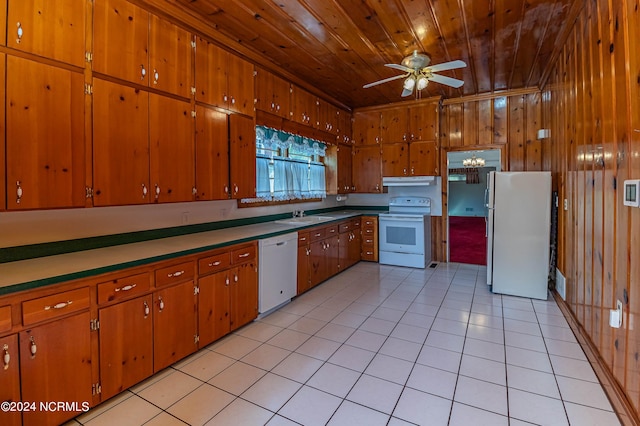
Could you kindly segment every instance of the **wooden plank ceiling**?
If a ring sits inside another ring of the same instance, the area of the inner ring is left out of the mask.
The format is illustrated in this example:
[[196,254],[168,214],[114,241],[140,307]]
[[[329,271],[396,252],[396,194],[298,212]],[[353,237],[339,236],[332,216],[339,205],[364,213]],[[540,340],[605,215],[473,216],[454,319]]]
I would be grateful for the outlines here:
[[548,74],[548,67],[560,48],[575,10],[582,0],[234,0],[163,0],[220,32],[236,45],[246,49],[245,56],[259,59],[267,68],[285,70],[285,77],[294,76],[309,87],[322,91],[345,105],[353,108],[401,101],[402,79],[366,89],[361,88],[364,84],[396,75],[402,72],[385,67],[384,63],[400,63],[403,58],[415,50],[428,54],[434,64],[460,59],[467,63],[467,68],[441,73],[448,76],[464,80],[464,85],[457,90],[432,82],[419,95],[423,97],[440,96],[448,98],[520,88],[541,87]]

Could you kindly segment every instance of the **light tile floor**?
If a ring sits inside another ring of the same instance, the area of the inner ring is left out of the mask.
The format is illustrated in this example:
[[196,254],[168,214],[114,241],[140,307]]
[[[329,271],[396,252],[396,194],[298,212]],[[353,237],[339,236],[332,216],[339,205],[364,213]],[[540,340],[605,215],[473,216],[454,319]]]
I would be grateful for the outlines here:
[[582,350],[553,299],[546,301],[490,294],[485,282],[485,267],[441,262],[436,268],[423,270],[361,262],[269,315],[241,329],[84,414],[68,424],[101,425],[332,425],[519,425],[530,424],[559,425],[612,425],[620,423]]

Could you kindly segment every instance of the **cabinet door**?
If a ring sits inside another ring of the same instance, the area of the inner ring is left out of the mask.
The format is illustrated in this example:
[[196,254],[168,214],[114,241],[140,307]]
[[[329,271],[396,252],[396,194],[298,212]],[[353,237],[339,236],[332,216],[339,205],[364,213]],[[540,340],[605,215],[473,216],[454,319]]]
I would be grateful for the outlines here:
[[298,246],[297,259],[297,294],[300,294],[306,291],[310,288],[309,270],[310,254],[310,249],[308,244]]
[[254,116],[254,69],[253,64],[228,52],[227,57],[227,109],[250,116]]
[[339,237],[338,246],[338,262],[339,270],[341,271],[349,267],[349,244],[351,240],[351,231],[345,232],[340,233]]
[[80,67],[84,67],[85,59],[85,15],[88,2],[73,0],[10,0],[8,8],[8,29],[7,46],[13,48],[74,65]]
[[196,129],[195,135],[196,143],[196,157],[195,157],[197,200],[213,200],[229,198],[229,147],[227,114],[196,104],[196,117],[195,121]]
[[380,127],[381,143],[391,143],[404,142],[408,141],[408,124],[409,120],[407,107],[396,107],[392,108],[386,109],[381,112]]
[[257,260],[234,267],[231,285],[230,306],[231,317],[230,326],[232,331],[252,321],[257,317],[258,311],[258,285]]
[[351,192],[352,182],[352,169],[353,151],[351,146],[339,144],[337,150],[337,190],[338,194],[345,194]]
[[100,381],[102,388],[102,400],[105,400],[137,383],[153,374],[153,339],[152,300],[151,295],[141,297],[104,308],[99,310],[100,327],[99,331],[100,351]]
[[227,108],[227,65],[228,55],[226,51],[215,45],[199,37],[196,37],[195,72],[196,100],[210,105]]
[[341,110],[339,112],[339,120],[338,124],[339,128],[338,137],[338,142],[346,144],[350,144],[353,143],[352,136],[352,115],[349,111]]
[[192,50],[190,33],[177,26],[155,16],[151,14],[150,23],[149,42],[150,46],[149,55],[150,86],[159,90],[166,91],[187,98],[191,98],[192,74]]
[[355,264],[360,260],[361,254],[361,243],[362,237],[361,239],[360,229],[356,229],[351,232],[348,245],[348,266],[351,266]]
[[94,206],[134,204],[149,203],[149,135],[148,120],[149,96],[147,92],[94,78],[93,111],[93,158]]
[[409,148],[407,143],[397,143],[393,144],[382,144],[382,176],[409,176]]
[[[0,358],[3,368],[0,368],[0,402],[18,402],[22,400],[20,396],[20,377],[19,364],[18,341],[18,335],[15,334],[0,338]],[[18,426],[22,424],[22,419],[20,411],[8,412],[0,411],[0,424],[8,426]],[[7,356],[9,357],[7,362]]]
[[310,251],[309,256],[309,283],[310,287],[317,285],[325,279],[327,267],[326,245],[324,240],[319,240],[310,243],[309,248]]
[[436,141],[421,141],[417,142],[412,142],[409,144],[410,170],[410,175],[422,176],[426,175],[433,176],[437,176],[439,159],[437,143]]
[[84,78],[82,74],[12,56],[7,56],[7,137],[6,144],[8,209],[22,209],[72,207],[85,206],[84,95]]
[[244,116],[233,114],[229,116],[229,130],[231,191],[231,196],[236,199],[245,198],[251,198],[255,197],[256,191],[256,153],[254,120]]
[[255,108],[285,118],[289,119],[289,107],[290,85],[288,81],[282,79],[263,69],[256,69],[255,89],[256,93],[256,99]]
[[150,93],[149,98],[150,166],[152,199],[156,202],[177,202],[192,201],[194,197],[193,190],[195,186],[195,170],[194,121],[192,116],[190,103]]
[[154,371],[156,372],[172,364],[195,351],[197,347],[196,337],[197,333],[197,298],[195,294],[193,280],[154,292],[153,296],[154,300],[153,318],[154,326]]
[[[6,210],[6,187],[7,189],[6,180],[6,149],[5,151],[6,133],[5,120],[0,120],[0,211]],[[5,98],[6,100],[5,86],[0,85],[0,117],[5,116]],[[4,53],[0,53],[0,76],[5,82],[6,74],[6,62],[5,60],[6,56]],[[0,19],[2,19],[2,12],[0,12]]]
[[149,69],[148,59],[149,41],[149,13],[126,0],[94,0],[94,36],[93,71],[143,85],[148,85]]
[[364,112],[358,112],[354,114],[353,129],[353,135],[355,144],[358,145],[375,144],[380,143],[380,111],[366,111]]
[[292,113],[290,117],[292,121],[312,127],[316,127],[318,124],[317,102],[316,97],[305,90],[299,87],[292,85],[291,88],[291,107]]
[[410,139],[416,141],[427,140],[431,141],[438,140],[438,123],[439,103],[428,103],[409,107],[409,127]]
[[[92,358],[90,340],[90,313],[85,312],[20,332],[20,364],[22,396],[22,401],[49,402],[61,401],[83,403],[92,401]],[[65,410],[53,411],[38,410],[23,413],[24,424],[29,425],[60,424],[79,414]]]
[[227,270],[205,276],[199,279],[199,286],[198,333],[200,337],[199,345],[202,347],[216,340],[230,332],[230,287],[231,271]]
[[290,105],[290,96],[291,86],[289,82],[277,76],[273,76],[273,99],[275,106],[275,114],[279,116],[284,118],[289,119]]
[[381,180],[381,154],[379,145],[371,146],[358,146],[354,149],[353,164],[353,184],[355,192],[366,193],[379,193],[382,191]]

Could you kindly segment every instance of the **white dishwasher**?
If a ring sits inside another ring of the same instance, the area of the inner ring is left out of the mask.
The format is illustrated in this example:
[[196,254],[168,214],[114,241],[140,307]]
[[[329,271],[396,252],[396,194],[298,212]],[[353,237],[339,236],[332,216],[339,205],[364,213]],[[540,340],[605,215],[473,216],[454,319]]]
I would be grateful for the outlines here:
[[263,314],[289,301],[297,294],[297,232],[286,234],[259,240],[259,313]]

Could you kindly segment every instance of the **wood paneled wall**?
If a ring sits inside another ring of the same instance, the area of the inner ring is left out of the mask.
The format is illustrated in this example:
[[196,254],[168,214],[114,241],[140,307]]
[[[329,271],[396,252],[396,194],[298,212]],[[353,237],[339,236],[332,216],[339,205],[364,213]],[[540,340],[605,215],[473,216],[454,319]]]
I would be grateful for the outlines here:
[[[640,276],[640,209],[623,206],[623,180],[640,177],[640,2],[636,0],[585,0],[584,6],[543,90],[541,99],[544,127],[550,128],[551,157],[549,165],[554,177],[554,187],[559,190],[560,206],[565,198],[568,208],[559,212],[559,247],[558,267],[566,278],[566,303],[579,325],[588,337],[606,371],[620,386],[628,411],[622,418],[625,423],[636,421],[640,412]],[[609,309],[614,308],[617,299],[624,303],[623,326],[618,330],[608,325]]]
[[502,171],[532,171],[549,170],[551,149],[547,140],[536,139],[538,129],[542,127],[542,94],[537,88],[503,93],[496,95],[483,95],[444,100],[440,117],[440,129],[442,184],[442,199],[443,213],[442,217],[432,217],[432,252],[435,260],[443,261],[447,259],[448,186],[447,185],[447,151],[456,151],[495,149],[500,149]]

